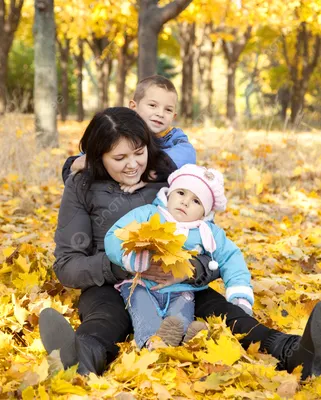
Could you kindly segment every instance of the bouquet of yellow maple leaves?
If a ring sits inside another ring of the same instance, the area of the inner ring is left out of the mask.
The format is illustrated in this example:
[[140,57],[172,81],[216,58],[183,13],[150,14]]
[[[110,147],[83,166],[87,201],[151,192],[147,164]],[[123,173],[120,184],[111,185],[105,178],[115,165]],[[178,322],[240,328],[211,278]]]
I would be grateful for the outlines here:
[[161,261],[162,270],[166,273],[171,272],[175,278],[193,277],[193,267],[188,260],[198,252],[194,250],[190,251],[182,248],[186,240],[186,236],[182,234],[175,235],[176,227],[176,223],[168,222],[161,223],[159,214],[154,214],[148,222],[139,223],[134,221],[129,224],[124,228],[116,230],[115,234],[119,239],[123,241],[122,246],[125,250],[125,256],[132,251],[138,253],[146,249],[152,253],[152,261],[157,262]]

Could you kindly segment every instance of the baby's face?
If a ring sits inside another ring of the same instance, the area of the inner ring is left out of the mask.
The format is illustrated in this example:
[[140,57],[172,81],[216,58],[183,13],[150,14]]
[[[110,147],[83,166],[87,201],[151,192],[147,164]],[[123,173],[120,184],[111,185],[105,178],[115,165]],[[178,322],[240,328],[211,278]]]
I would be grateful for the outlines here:
[[204,207],[198,197],[193,194],[190,190],[184,189],[177,189],[170,193],[167,206],[168,210],[173,217],[179,222],[190,222],[202,219],[205,213]]
[[176,93],[170,92],[163,88],[153,85],[146,90],[143,98],[137,103],[131,99],[130,108],[135,110],[145,121],[150,129],[155,135],[167,130],[171,126],[176,114],[176,109],[177,97]]

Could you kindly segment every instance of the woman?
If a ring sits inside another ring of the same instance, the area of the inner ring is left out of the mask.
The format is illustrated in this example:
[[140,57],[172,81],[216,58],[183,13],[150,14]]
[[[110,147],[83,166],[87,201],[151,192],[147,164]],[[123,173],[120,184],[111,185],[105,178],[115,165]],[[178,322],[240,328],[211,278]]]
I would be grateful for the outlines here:
[[[46,309],[41,312],[39,321],[41,337],[47,352],[59,348],[63,365],[67,367],[79,362],[79,373],[84,374],[91,372],[101,374],[109,363],[117,356],[118,348],[115,343],[123,342],[132,329],[129,317],[121,297],[113,285],[129,277],[128,273],[111,264],[105,255],[104,246],[104,236],[108,229],[122,216],[135,207],[151,203],[160,187],[165,186],[165,180],[172,169],[171,165],[155,144],[153,137],[144,121],[132,110],[120,107],[107,109],[95,115],[81,139],[80,146],[87,156],[85,170],[76,175],[68,178],[62,200],[55,239],[56,245],[54,270],[60,282],[64,285],[82,290],[78,306],[81,324],[75,333],[62,315],[51,309]],[[206,318],[211,315],[224,315],[228,326],[236,333],[246,334],[241,341],[245,349],[253,342],[261,342],[260,350],[267,352],[280,360],[279,367],[290,372],[297,366],[303,364],[302,379],[312,374],[321,375],[321,302],[316,306],[310,317],[303,336],[289,335],[267,328],[248,315],[239,307],[227,302],[223,296],[211,289],[197,292],[195,298],[195,316]],[[190,283],[203,286],[218,277],[206,267],[209,260],[206,256],[201,256],[191,261],[195,268],[195,277]],[[153,280],[161,284],[173,284],[174,278],[169,274],[164,274],[158,265],[152,265],[150,269],[143,274],[144,278]],[[148,183],[151,170],[157,171],[159,179],[163,172],[163,182],[151,181],[144,187],[131,194],[123,192],[119,186],[137,184],[141,179]]]

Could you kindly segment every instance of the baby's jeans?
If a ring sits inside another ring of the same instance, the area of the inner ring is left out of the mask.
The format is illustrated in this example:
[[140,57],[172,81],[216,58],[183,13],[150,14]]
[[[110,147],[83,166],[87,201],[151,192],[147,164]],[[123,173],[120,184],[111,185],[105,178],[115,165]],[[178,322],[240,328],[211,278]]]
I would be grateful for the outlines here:
[[[156,291],[149,291],[144,287],[138,284],[131,295],[130,302],[130,307],[128,304],[128,310],[131,317],[134,330],[134,336],[137,347],[142,348],[149,338],[156,334],[164,318],[168,316],[176,316],[180,318],[184,325],[184,334],[189,325],[194,319],[194,311],[195,307],[194,300],[194,293],[188,291],[182,292],[160,293]],[[126,305],[129,296],[131,283],[125,283],[120,288],[121,293]],[[157,310],[157,307],[162,310],[166,310],[166,305],[168,306],[166,314],[162,317]],[[168,294],[170,297],[169,303],[167,304],[168,298]]]

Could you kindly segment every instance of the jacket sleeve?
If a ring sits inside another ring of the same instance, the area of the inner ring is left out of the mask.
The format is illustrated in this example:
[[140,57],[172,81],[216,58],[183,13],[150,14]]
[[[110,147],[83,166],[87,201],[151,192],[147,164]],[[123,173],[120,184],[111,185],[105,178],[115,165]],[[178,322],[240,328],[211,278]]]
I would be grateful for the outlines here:
[[251,276],[246,264],[243,256],[239,248],[230,240],[226,236],[225,232],[221,229],[214,225],[211,226],[217,247],[213,254],[213,259],[218,263],[219,271],[224,283],[226,290],[226,298],[229,302],[236,298],[243,298],[249,301],[252,306],[254,302],[254,297],[251,282]]
[[202,287],[207,285],[211,282],[219,278],[220,278],[220,274],[219,270],[211,270],[208,265],[211,260],[211,256],[204,254],[200,254],[189,260],[194,267],[194,276],[188,280],[184,282],[197,287]]
[[73,163],[80,155],[76,155],[78,156],[72,156],[68,158],[67,159],[64,164],[62,170],[62,179],[65,184],[68,178],[71,173],[71,166]]
[[163,148],[163,150],[173,161],[176,165],[179,170],[183,165],[188,164],[196,164],[196,152],[194,148],[188,139],[187,135],[180,129],[175,128],[175,132],[174,132],[170,148]]
[[124,255],[125,251],[122,247],[122,240],[115,235],[115,230],[124,228],[133,221],[140,223],[148,221],[150,217],[154,213],[150,204],[145,206],[139,207],[131,211],[117,221],[107,232],[104,240],[104,244],[107,257],[113,263],[118,265],[124,269],[131,272],[145,272],[149,267],[152,254],[148,251],[142,251],[139,255],[132,251],[127,255]]
[[83,192],[76,189],[81,183],[79,175],[76,180],[72,176],[67,180],[61,203],[58,220],[58,226],[55,235],[55,241],[56,245],[55,254],[56,260],[54,264],[54,270],[59,281],[65,286],[84,290],[85,289],[92,286],[101,286],[106,282],[113,284],[119,282],[112,272],[112,267],[106,255],[103,251],[98,252],[93,248],[91,220],[85,205]]

